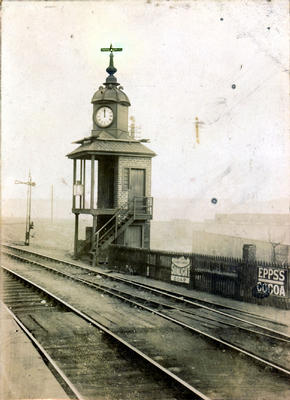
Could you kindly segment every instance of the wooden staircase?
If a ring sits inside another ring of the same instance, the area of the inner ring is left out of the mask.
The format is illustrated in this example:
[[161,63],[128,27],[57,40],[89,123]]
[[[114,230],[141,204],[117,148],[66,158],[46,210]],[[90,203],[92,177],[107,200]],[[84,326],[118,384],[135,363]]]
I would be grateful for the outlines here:
[[93,248],[92,249],[93,259],[100,255],[103,251],[107,249],[110,244],[119,237],[119,235],[125,231],[127,227],[131,225],[136,219],[147,219],[152,218],[152,197],[135,197],[134,199],[126,203],[116,210],[115,214],[94,234]]
[[118,215],[114,215],[114,217],[115,223],[111,224],[106,230],[105,224],[96,234],[96,249],[99,250],[103,250],[107,248],[121,233],[125,231],[125,230],[134,220],[134,216],[128,213],[127,215],[124,215],[122,219],[118,219]]

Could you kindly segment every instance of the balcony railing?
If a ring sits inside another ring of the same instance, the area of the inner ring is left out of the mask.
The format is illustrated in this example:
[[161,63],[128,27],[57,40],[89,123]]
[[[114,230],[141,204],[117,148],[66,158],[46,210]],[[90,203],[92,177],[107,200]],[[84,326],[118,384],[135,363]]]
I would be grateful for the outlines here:
[[128,210],[134,211],[133,212],[134,217],[139,216],[143,216],[152,217],[153,209],[153,198],[151,197],[145,197],[137,196],[139,197],[134,197],[134,199],[128,203]]

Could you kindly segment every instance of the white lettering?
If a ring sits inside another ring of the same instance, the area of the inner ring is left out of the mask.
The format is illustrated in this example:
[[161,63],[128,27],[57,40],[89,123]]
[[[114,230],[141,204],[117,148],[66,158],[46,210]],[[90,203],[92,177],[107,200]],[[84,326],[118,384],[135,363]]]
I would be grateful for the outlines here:
[[268,284],[268,286],[270,290],[270,294],[274,293],[273,292],[273,284]]
[[268,271],[269,280],[270,279],[271,279],[273,275],[273,271],[274,273],[273,269],[270,268]]
[[284,270],[280,270],[279,273],[280,280],[279,278],[280,281],[285,281],[285,271]]
[[188,278],[181,276],[171,275],[171,280],[174,281],[178,282],[185,283],[189,284],[189,278]]
[[284,286],[280,286],[280,296],[285,297],[286,297],[285,289]]
[[258,267],[257,276],[258,274],[257,291],[260,292],[264,292],[268,291],[269,294],[274,296],[287,297],[285,285],[285,282],[287,278],[287,272],[286,270],[262,267]]
[[279,295],[280,292],[279,287],[278,285],[274,285],[273,287],[273,291],[275,295]]
[[274,275],[273,279],[275,280],[279,280],[279,277],[278,270],[274,270]]

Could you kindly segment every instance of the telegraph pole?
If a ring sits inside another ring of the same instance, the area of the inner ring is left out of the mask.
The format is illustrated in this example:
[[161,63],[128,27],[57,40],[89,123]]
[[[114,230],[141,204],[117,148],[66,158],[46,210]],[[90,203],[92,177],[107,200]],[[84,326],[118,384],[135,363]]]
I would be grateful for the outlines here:
[[195,122],[196,138],[196,144],[200,144],[199,128],[200,126],[204,124],[204,122],[199,121],[198,117],[195,117]]
[[31,199],[32,187],[36,185],[36,184],[37,183],[33,182],[32,183],[31,174],[29,170],[29,177],[27,182],[24,182],[16,180],[14,184],[23,184],[27,185],[27,198],[26,217],[26,222],[25,241],[25,245],[27,246],[29,245],[30,237],[30,230],[34,228],[34,225],[32,221],[31,223]]
[[53,187],[53,183],[51,186],[51,223],[53,223],[53,210],[54,212],[53,208],[54,196]]

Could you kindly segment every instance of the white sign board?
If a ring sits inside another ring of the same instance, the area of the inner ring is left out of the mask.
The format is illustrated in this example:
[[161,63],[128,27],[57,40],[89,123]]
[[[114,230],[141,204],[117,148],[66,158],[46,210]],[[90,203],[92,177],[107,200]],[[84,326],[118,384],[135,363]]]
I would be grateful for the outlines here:
[[190,259],[188,258],[183,257],[179,257],[177,258],[172,258],[171,269],[171,281],[173,281],[185,283],[189,284],[190,280]]
[[274,296],[283,297],[287,297],[287,269],[276,268],[262,267],[258,267],[258,284],[266,284],[269,289],[269,294]]

